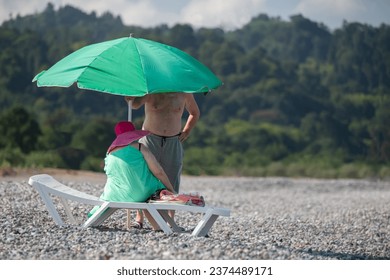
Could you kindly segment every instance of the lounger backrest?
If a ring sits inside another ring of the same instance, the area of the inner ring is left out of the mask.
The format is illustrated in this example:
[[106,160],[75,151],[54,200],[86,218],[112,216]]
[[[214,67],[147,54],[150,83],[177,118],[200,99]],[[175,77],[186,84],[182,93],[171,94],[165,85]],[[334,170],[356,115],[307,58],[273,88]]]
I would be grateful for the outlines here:
[[102,205],[104,201],[100,200],[98,197],[91,195],[85,193],[71,188],[53,179],[50,175],[44,174],[33,176],[29,179],[29,184],[36,188],[37,190],[44,189],[48,193],[71,200],[92,205]]

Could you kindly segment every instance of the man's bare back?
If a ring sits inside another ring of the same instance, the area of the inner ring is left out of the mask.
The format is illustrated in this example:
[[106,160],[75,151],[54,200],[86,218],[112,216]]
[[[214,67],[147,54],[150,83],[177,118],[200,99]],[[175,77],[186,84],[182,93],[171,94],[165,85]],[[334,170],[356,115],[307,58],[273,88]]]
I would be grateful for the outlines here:
[[[143,105],[145,106],[145,119],[143,125],[143,129],[148,130],[154,134],[167,137],[177,135],[182,132],[180,138],[182,142],[188,137],[191,130],[194,126],[200,115],[198,106],[192,94],[178,93],[165,93],[161,94],[149,94],[141,98],[135,98],[133,101],[133,108],[136,109]],[[182,116],[185,108],[188,112],[189,116],[183,130],[182,127]]]
[[161,94],[149,95],[148,99],[145,103],[145,119],[143,125],[143,129],[148,130],[155,134],[163,136],[171,136],[176,135],[180,133],[182,128],[181,118],[185,107],[185,98],[184,94],[172,93],[167,94]]

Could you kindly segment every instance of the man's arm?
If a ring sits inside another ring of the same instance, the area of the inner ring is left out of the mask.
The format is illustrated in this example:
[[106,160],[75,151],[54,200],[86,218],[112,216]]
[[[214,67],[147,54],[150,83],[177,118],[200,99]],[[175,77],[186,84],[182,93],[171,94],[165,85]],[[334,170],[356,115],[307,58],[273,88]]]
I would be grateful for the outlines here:
[[200,116],[200,111],[195,99],[193,95],[191,94],[184,94],[186,95],[185,102],[185,107],[189,114],[188,118],[179,138],[181,142],[183,142],[188,138],[191,131],[194,127],[198,120]]
[[140,97],[126,96],[125,99],[126,102],[131,101],[132,101],[132,109],[138,110],[142,105],[144,105],[147,100],[149,97],[148,93],[146,96]]

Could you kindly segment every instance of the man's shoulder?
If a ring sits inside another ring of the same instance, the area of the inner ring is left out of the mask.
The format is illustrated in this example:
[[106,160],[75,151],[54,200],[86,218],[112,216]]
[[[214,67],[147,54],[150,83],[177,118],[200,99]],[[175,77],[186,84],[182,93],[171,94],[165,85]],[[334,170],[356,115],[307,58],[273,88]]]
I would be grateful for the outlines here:
[[148,99],[144,101],[146,102],[144,103],[153,103],[158,102],[158,104],[164,104],[169,103],[169,104],[173,102],[175,103],[180,102],[185,102],[187,94],[179,93],[158,93],[154,94],[150,94]]
[[175,97],[181,97],[185,95],[184,93],[176,92],[171,92],[167,93],[160,93],[148,94],[148,97],[151,98],[155,99],[158,98]]

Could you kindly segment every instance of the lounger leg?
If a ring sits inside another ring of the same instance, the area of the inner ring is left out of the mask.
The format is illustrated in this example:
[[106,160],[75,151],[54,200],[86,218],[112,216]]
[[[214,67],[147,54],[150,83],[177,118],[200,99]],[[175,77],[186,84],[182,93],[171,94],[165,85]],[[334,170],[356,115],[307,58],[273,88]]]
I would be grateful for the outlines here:
[[166,234],[172,234],[173,232],[161,215],[156,209],[155,207],[150,204],[146,210],[147,210],[158,225],[164,232]]
[[83,227],[95,226],[100,224],[112,214],[116,209],[113,211],[109,211],[112,210],[108,208],[110,203],[111,202],[105,202],[100,206],[98,210],[96,210],[94,214],[83,224]]
[[210,229],[218,217],[220,215],[216,215],[212,213],[213,209],[210,209],[210,210],[206,212],[202,219],[195,228],[192,233],[193,236],[206,236],[208,233]]
[[107,208],[105,212],[101,214],[93,224],[94,227],[99,226],[115,212],[119,209],[116,208]]
[[75,225],[78,224],[78,223],[74,217],[67,202],[65,198],[60,197],[60,200],[64,207],[65,212],[69,219],[70,223]]
[[48,193],[44,191],[40,188],[36,187],[36,189],[40,195],[44,202],[49,213],[52,217],[57,225],[61,226],[65,224],[64,223],[61,218],[54,204],[53,203],[49,193]]
[[158,210],[158,211],[160,214],[169,225],[170,225],[174,232],[182,232],[182,230],[169,215],[167,210]]

